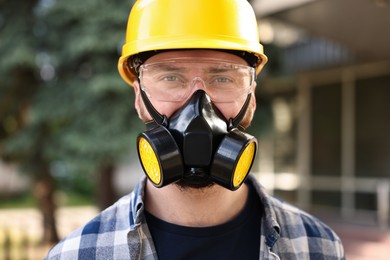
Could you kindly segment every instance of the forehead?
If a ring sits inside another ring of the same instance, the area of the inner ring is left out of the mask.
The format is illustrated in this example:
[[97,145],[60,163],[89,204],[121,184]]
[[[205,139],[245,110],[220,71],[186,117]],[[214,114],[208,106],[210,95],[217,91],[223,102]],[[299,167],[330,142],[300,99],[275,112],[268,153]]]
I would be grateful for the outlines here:
[[237,64],[247,65],[245,60],[236,55],[221,51],[209,50],[177,50],[175,51],[168,51],[157,54],[146,60],[144,64],[156,62],[163,62],[164,60],[168,60],[180,58],[189,58],[196,63],[197,60],[202,61],[202,59],[214,59],[219,60],[225,62]]

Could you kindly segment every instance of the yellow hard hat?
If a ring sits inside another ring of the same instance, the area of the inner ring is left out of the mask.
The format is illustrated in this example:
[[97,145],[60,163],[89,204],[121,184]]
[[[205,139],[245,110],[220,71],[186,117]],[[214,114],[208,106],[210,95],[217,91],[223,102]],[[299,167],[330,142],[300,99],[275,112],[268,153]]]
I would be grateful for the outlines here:
[[263,48],[259,41],[259,35],[256,17],[252,8],[247,0],[137,0],[130,13],[127,26],[126,41],[122,49],[122,55],[119,59],[118,66],[119,73],[125,81],[131,85],[136,78],[136,73],[127,61],[137,54],[152,51],[186,49],[207,49],[244,51],[257,56],[256,72],[258,75],[268,58],[264,55]]

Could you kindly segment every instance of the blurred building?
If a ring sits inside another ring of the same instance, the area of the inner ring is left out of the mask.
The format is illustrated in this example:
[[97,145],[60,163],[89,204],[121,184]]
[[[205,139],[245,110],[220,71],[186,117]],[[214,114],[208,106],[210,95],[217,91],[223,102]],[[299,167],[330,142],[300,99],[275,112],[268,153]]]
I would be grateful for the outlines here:
[[265,71],[261,75],[258,89],[258,96],[268,96],[272,118],[272,130],[261,137],[260,163],[258,165],[259,177],[269,190],[286,199],[307,209],[334,212],[358,222],[371,222],[385,228],[389,226],[390,202],[390,83],[390,2],[385,0],[254,0],[251,3],[259,16],[262,41],[270,60]]

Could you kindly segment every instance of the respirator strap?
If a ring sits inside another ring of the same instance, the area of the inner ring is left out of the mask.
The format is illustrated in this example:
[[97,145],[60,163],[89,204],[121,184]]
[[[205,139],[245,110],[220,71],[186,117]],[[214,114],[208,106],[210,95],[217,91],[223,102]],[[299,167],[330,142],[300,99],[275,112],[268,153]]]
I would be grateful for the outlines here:
[[[234,128],[242,128],[240,127],[239,126],[240,122],[241,122],[245,115],[248,107],[250,103],[251,97],[251,92],[247,97],[244,104],[239,112],[236,117],[229,119],[228,125],[228,129],[229,131]],[[239,130],[243,130],[245,129],[241,129]]]
[[160,125],[167,127],[168,123],[168,120],[166,116],[165,115],[161,115],[153,106],[150,101],[145,92],[141,89],[140,94],[141,92],[141,96],[147,110],[154,120],[154,121]]

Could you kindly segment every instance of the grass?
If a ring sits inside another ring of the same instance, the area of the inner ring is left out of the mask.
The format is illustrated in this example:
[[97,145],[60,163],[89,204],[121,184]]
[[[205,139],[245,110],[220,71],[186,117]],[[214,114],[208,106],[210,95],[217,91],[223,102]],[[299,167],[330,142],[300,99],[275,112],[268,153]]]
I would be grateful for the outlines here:
[[0,201],[0,209],[11,208],[30,208],[38,206],[34,197],[28,194],[22,194],[13,197],[7,198],[2,198]]
[[[7,198],[0,198],[0,209],[13,208],[36,208],[38,204],[36,200],[31,193],[25,193],[13,197]],[[94,205],[95,201],[89,196],[77,193],[71,192],[64,193],[60,191],[56,193],[56,198],[58,205],[63,206],[77,206]]]

